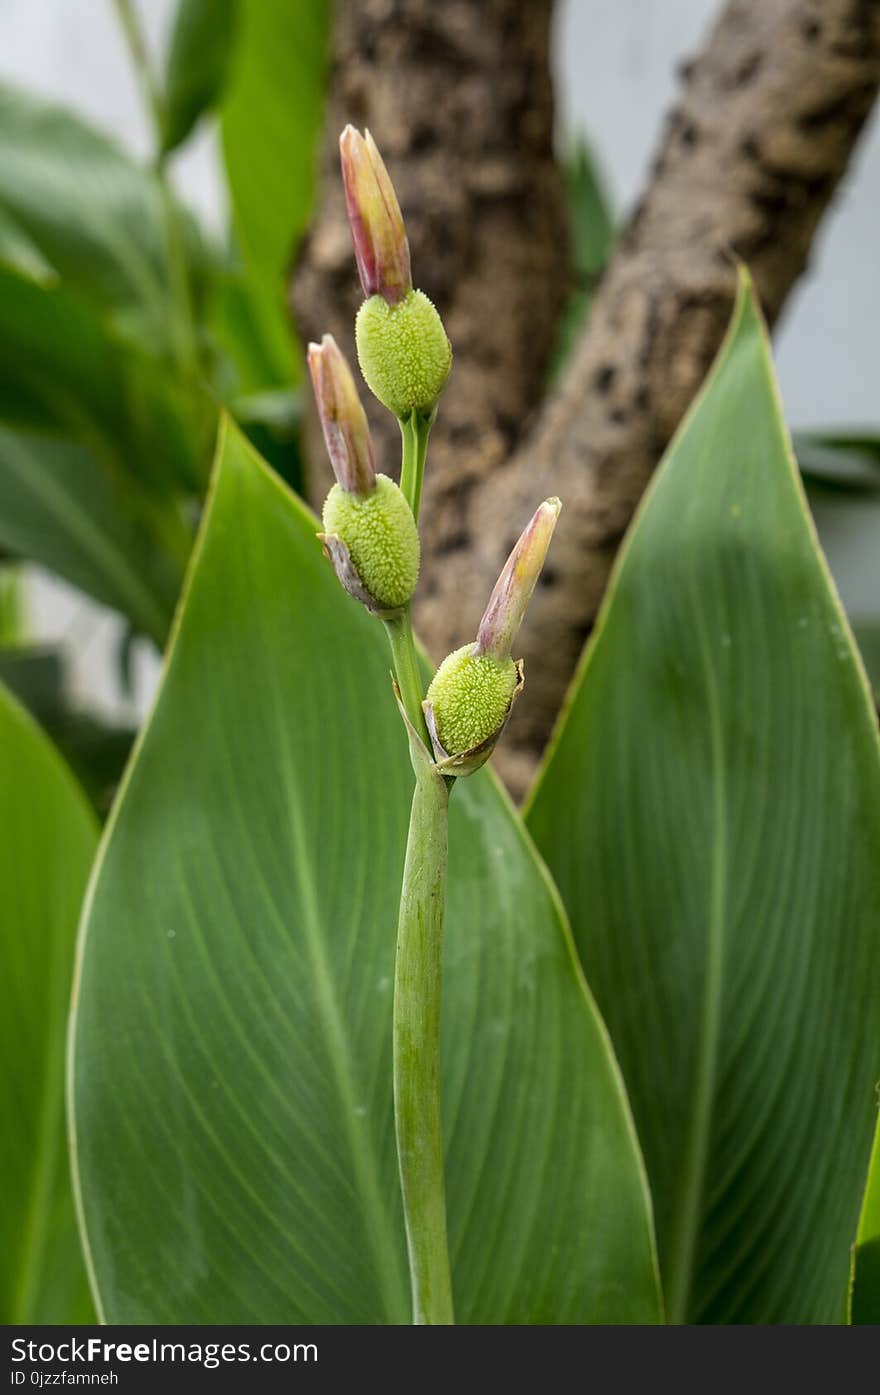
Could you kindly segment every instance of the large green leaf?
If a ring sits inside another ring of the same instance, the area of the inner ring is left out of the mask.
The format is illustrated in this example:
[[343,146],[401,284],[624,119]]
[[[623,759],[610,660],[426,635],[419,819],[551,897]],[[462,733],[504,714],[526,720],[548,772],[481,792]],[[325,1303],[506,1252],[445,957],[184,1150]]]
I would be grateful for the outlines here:
[[221,109],[222,144],[232,203],[234,232],[244,264],[250,319],[249,338],[258,330],[263,355],[272,363],[272,380],[242,383],[243,390],[286,384],[298,373],[285,306],[285,278],[311,209],[316,177],[316,148],[323,103],[327,51],[328,7],[325,0],[293,5],[287,0],[265,0],[243,7],[227,93]]
[[163,152],[169,152],[186,140],[198,120],[218,100],[226,80],[235,39],[238,0],[178,0],[165,68],[162,144]]
[[[73,1114],[85,1230],[104,1317],[111,1322],[407,1322],[409,1299],[392,1125],[390,1020],[396,914],[412,780],[380,628],[342,593],[314,538],[315,523],[231,427],[220,449],[216,479],[161,691],[109,825],[84,917],[73,1051]],[[459,1320],[467,1322],[653,1321],[659,1313],[648,1198],[628,1111],[606,1037],[580,976],[557,897],[509,804],[485,773],[455,788],[451,833],[451,896],[445,964],[443,1078],[452,1256]]]
[[[113,319],[115,327],[158,352],[169,353],[176,340],[175,315],[168,265],[168,232],[161,190],[152,172],[141,168],[114,142],[69,111],[7,83],[0,83],[0,228],[9,228],[4,247],[15,228],[27,238],[41,258],[61,277],[69,293]],[[194,297],[200,299],[209,259],[192,219],[178,207],[176,213],[187,247]]]
[[816,544],[780,413],[767,340],[750,293],[742,291],[727,341],[705,388],[666,456],[621,556],[603,613],[530,808],[527,821],[561,888],[583,961],[622,1063],[651,1180],[669,1318],[723,1322],[828,1322],[839,1321],[871,1138],[880,1050],[880,769],[875,718],[851,638]]
[[880,1120],[878,1120],[867,1183],[857,1235],[852,1257],[850,1303],[850,1321],[856,1325],[880,1325]]
[[0,1320],[5,1323],[66,1323],[94,1321],[80,1250],[69,1179],[64,1123],[64,1046],[77,916],[97,841],[96,827],[81,794],[46,738],[0,685],[0,905],[0,1042],[4,1069],[0,1073],[0,1177],[4,1194],[0,1217]]
[[99,456],[118,455],[129,474],[165,493],[180,487],[201,489],[206,475],[205,449],[209,442],[213,412],[205,394],[193,384],[182,384],[155,359],[124,342],[61,286],[42,286],[0,264],[0,420],[39,432],[55,431],[89,445]]
[[182,579],[187,536],[181,528],[181,553],[166,546],[164,535],[168,525],[158,528],[155,508],[136,482],[105,470],[89,450],[65,440],[13,431],[0,425],[0,544],[23,558],[41,563],[104,603],[122,611],[138,629],[162,643],[167,634]]

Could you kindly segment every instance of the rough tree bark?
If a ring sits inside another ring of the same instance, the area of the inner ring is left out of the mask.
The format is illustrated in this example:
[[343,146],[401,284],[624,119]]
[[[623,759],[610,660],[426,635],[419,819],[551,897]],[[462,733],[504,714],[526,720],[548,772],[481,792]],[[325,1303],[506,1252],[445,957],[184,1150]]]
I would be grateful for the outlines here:
[[[771,325],[807,263],[816,228],[843,172],[880,84],[880,0],[728,0],[698,57],[683,68],[680,97],[669,116],[650,178],[597,292],[586,329],[555,394],[527,431],[552,329],[546,312],[563,277],[554,275],[558,187],[543,155],[540,182],[553,192],[553,215],[528,231],[549,241],[531,252],[542,274],[520,291],[514,320],[525,328],[516,388],[504,393],[512,359],[497,349],[506,292],[494,260],[506,261],[501,228],[489,218],[488,243],[477,225],[485,210],[467,194],[471,239],[484,250],[476,283],[468,252],[447,264],[438,300],[456,351],[455,379],[440,413],[445,426],[429,458],[431,492],[425,514],[425,574],[416,621],[433,654],[440,656],[471,634],[507,547],[539,498],[557,492],[566,503],[543,584],[535,595],[520,647],[526,658],[528,689],[503,744],[503,770],[514,790],[522,790],[550,728],[603,592],[614,553],[650,474],[717,350],[733,305],[735,256],[747,261]],[[353,6],[371,15],[373,45],[362,43],[356,61],[342,43],[329,121],[367,119],[390,156],[392,178],[400,178],[399,145],[410,151],[400,184],[405,215],[417,228],[417,280],[447,248],[443,198],[435,179],[440,168],[455,188],[480,188],[479,168],[494,161],[469,140],[467,123],[446,120],[432,39],[413,68],[404,66],[410,11],[456,13],[459,41],[469,58],[459,77],[486,130],[501,126],[496,69],[463,35],[487,33],[486,11],[541,11],[542,22],[520,73],[526,84],[540,80],[539,117],[549,121],[550,95],[545,71],[547,7],[473,3],[434,7],[408,1]],[[339,278],[329,274],[319,249],[347,236],[341,218],[327,199],[299,274],[296,308],[308,331],[340,313]],[[457,312],[477,292],[481,309],[459,342]],[[538,213],[530,197],[505,209],[513,218],[535,219]],[[350,6],[343,3],[338,22],[341,38],[352,38]],[[502,165],[522,169],[529,159],[516,157],[519,134]],[[448,82],[464,58],[446,50]],[[428,141],[432,159],[423,169],[419,141]],[[480,368],[476,403],[465,386]],[[358,106],[348,86],[352,66],[357,76]],[[402,57],[388,69],[390,45]],[[344,314],[355,304],[348,284]]]

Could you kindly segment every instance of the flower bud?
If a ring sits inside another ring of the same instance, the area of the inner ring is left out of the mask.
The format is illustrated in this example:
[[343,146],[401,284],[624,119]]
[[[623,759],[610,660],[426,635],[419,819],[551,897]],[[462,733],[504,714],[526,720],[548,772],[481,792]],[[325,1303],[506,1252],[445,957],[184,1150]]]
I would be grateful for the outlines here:
[[452,350],[441,319],[433,304],[423,292],[411,289],[399,304],[390,304],[380,295],[373,295],[363,303],[356,318],[356,339],[359,362],[365,380],[377,399],[399,418],[405,419],[415,410],[427,416],[433,411],[450,371]]
[[358,495],[368,495],[375,486],[376,477],[373,449],[366,416],[348,363],[331,335],[326,334],[319,345],[310,342],[308,349],[308,364],[325,441],[334,473],[343,490]]
[[399,303],[412,288],[409,248],[399,203],[383,160],[369,131],[362,136],[353,126],[347,125],[340,138],[340,153],[347,211],[351,229],[358,271],[365,297],[380,295],[390,306]]
[[408,503],[396,483],[380,472],[375,478],[375,486],[369,494],[361,495],[347,491],[338,484],[333,486],[324,504],[322,540],[343,587],[376,614],[387,615],[400,609],[411,599],[417,583],[420,563],[420,548],[417,527]]
[[477,655],[489,655],[501,659],[510,655],[514,641],[544,562],[562,505],[558,498],[553,497],[540,505],[512,550],[495,586],[479,626],[475,650]]
[[497,582],[481,622],[476,642],[454,651],[443,661],[430,685],[423,706],[437,764],[444,773],[463,775],[473,772],[488,759],[502,733],[523,684],[522,662],[511,659],[511,648],[544,561],[562,504],[555,497],[541,505],[514,547]]

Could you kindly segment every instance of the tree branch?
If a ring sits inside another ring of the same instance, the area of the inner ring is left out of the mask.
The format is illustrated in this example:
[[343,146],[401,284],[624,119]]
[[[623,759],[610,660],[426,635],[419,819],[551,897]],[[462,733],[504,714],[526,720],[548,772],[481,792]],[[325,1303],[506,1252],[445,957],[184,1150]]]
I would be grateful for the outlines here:
[[[700,55],[683,69],[680,99],[668,119],[648,185],[598,290],[587,327],[559,386],[524,443],[507,459],[536,398],[535,368],[543,372],[551,328],[544,311],[557,308],[553,217],[529,228],[530,254],[542,275],[520,290],[513,319],[521,346],[516,368],[499,346],[497,297],[484,291],[495,257],[507,258],[491,197],[466,215],[479,220],[449,263],[440,301],[458,357],[456,377],[439,415],[448,425],[429,461],[425,578],[415,618],[433,653],[440,656],[470,635],[508,548],[541,497],[558,493],[566,502],[549,563],[522,635],[529,683],[499,754],[512,787],[521,790],[550,728],[601,599],[614,553],[647,480],[718,348],[734,301],[734,257],[747,261],[771,324],[807,263],[816,228],[846,167],[880,83],[880,0],[728,0]],[[412,161],[400,192],[408,223],[415,212],[420,251],[415,271],[433,261],[432,246],[446,247],[446,224],[431,201],[420,202],[419,140],[436,133],[444,148],[431,154],[454,187],[480,181],[488,161],[461,122],[442,119],[444,94],[400,66],[384,77],[385,89],[407,88],[373,109],[379,142],[386,147],[384,112],[391,108],[405,121]],[[491,132],[498,72],[478,47],[460,77]],[[533,182],[506,206],[507,218],[538,219]],[[484,34],[483,15],[506,7],[463,2],[432,11],[471,17]],[[535,82],[535,66],[519,74],[521,94]],[[377,36],[386,47],[397,30],[397,18]],[[523,279],[527,254],[518,252],[514,270]],[[559,194],[545,161],[540,178]],[[534,353],[529,355],[528,326],[535,325]],[[392,13],[423,8],[408,0]],[[336,125],[353,114],[335,109]],[[538,110],[549,113],[549,91]],[[487,398],[497,411],[478,410]],[[443,298],[454,294],[454,314]]]

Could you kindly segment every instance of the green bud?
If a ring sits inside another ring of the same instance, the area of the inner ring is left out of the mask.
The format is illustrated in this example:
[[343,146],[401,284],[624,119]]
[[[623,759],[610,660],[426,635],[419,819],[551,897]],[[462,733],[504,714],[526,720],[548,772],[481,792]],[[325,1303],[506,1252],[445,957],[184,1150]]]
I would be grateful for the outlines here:
[[441,664],[428,689],[425,706],[432,709],[436,737],[447,756],[454,756],[474,751],[499,734],[505,723],[521,679],[520,670],[512,657],[499,659],[491,655],[474,653],[475,645],[469,644],[451,653]]
[[[420,555],[418,531],[410,508],[396,483],[383,474],[377,474],[375,488],[367,495],[349,493],[335,483],[328,495],[323,508],[324,541],[345,587],[374,610],[389,611],[401,608],[411,599],[418,580]],[[337,540],[343,544],[355,573],[354,584],[344,576],[339,566]],[[363,594],[356,588],[358,580]]]
[[362,304],[356,319],[356,337],[359,362],[365,381],[379,401],[400,418],[406,418],[415,409],[427,415],[433,410],[447,379],[451,364],[452,350],[440,317],[432,303],[420,290],[410,290],[398,304],[390,304],[382,295],[373,295]]

